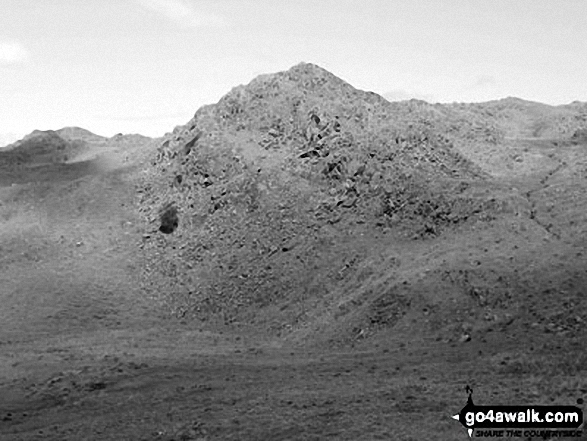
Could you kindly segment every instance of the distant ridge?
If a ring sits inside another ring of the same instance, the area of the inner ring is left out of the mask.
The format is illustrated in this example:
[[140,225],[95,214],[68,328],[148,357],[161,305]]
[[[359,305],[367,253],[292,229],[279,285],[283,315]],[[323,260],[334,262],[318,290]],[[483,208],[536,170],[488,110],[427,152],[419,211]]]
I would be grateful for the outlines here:
[[105,149],[132,147],[149,142],[151,138],[136,134],[128,135],[118,134],[110,138],[101,136],[79,127],[66,127],[58,130],[36,130],[0,150],[0,167],[23,166],[27,167],[34,166],[63,164],[81,160],[86,161],[93,158]]
[[76,140],[80,140],[93,143],[105,142],[107,138],[93,133],[88,130],[82,128],[76,127],[65,127],[55,131],[57,134],[63,138],[71,141]]
[[64,163],[95,147],[103,147],[108,140],[87,130],[76,127],[67,127],[59,130],[35,130],[22,138],[2,149],[0,159],[5,167],[7,164],[18,165],[36,165]]
[[8,146],[18,140],[23,138],[24,134],[13,133],[9,132],[10,133],[4,133],[0,134],[0,149],[2,149]]
[[67,127],[57,130],[34,130],[20,139],[4,147],[9,150],[20,149],[41,149],[44,144],[47,149],[52,145],[56,148],[59,143],[58,139],[65,142],[81,142],[95,144],[103,143],[108,139],[95,134],[85,129],[77,127]]

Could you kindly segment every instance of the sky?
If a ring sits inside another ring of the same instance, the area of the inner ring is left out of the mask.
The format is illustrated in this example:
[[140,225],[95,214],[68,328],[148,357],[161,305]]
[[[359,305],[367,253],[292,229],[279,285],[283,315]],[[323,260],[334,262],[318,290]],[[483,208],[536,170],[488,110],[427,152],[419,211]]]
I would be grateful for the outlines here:
[[200,106],[216,102],[234,86],[248,83],[257,75],[285,70],[300,62],[311,62],[321,66],[360,89],[376,92],[391,100],[417,98],[432,102],[477,102],[513,96],[555,105],[587,100],[587,0],[166,0],[0,0],[0,142],[34,131],[79,126],[106,137],[125,132],[159,137],[188,121]]

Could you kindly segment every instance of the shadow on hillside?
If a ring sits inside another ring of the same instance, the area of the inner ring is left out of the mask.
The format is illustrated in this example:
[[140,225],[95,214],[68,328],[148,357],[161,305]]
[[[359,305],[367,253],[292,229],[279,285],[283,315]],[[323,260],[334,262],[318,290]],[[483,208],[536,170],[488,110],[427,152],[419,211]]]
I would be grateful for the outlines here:
[[0,187],[10,186],[13,184],[23,184],[39,182],[62,182],[74,180],[88,175],[97,173],[99,170],[97,163],[93,160],[79,162],[66,164],[62,163],[56,164],[46,164],[34,166],[10,167],[4,167],[0,163]]

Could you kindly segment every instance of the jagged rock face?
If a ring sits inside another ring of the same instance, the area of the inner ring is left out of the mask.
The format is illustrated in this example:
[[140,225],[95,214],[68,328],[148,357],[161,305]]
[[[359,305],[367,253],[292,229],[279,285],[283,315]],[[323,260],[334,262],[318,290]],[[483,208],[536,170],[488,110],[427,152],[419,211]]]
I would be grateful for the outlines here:
[[[147,222],[158,223],[155,229],[166,234],[145,243],[145,289],[167,300],[171,308],[181,308],[205,320],[218,316],[229,322],[257,316],[258,307],[276,308],[275,314],[264,314],[264,320],[282,323],[275,330],[280,333],[296,314],[280,312],[292,302],[303,305],[345,289],[346,278],[331,269],[344,267],[357,260],[348,250],[362,250],[364,259],[376,252],[377,243],[362,249],[361,236],[391,235],[398,240],[429,240],[499,218],[503,213],[512,211],[510,199],[477,191],[491,176],[471,160],[495,155],[498,170],[503,162],[521,167],[533,157],[508,151],[507,137],[546,137],[555,132],[559,135],[582,127],[582,106],[553,107],[511,98],[484,104],[434,105],[415,100],[391,104],[376,94],[360,91],[316,65],[300,64],[285,72],[258,77],[248,85],[236,87],[214,105],[201,107],[186,125],[178,127],[163,140],[144,177],[140,203]],[[167,210],[171,201],[178,210]]]
[[[178,128],[162,142],[141,189],[142,210],[147,220],[160,222],[159,231],[168,234],[163,241],[151,241],[145,245],[147,289],[170,298],[170,303],[184,307],[205,318],[221,312],[227,321],[242,316],[250,305],[274,306],[288,296],[299,297],[324,288],[308,268],[317,268],[317,274],[349,256],[340,247],[346,232],[360,225],[370,234],[390,230],[402,237],[424,239],[464,223],[491,218],[498,209],[498,202],[473,198],[461,181],[484,179],[481,170],[452,148],[451,142],[424,117],[414,117],[414,113],[440,119],[439,109],[425,103],[410,102],[404,107],[372,93],[360,91],[315,65],[301,64],[288,71],[256,78],[249,85],[236,87],[215,105],[202,107],[186,125]],[[175,202],[177,222],[164,220],[160,213],[168,213],[169,202]]]
[[[511,98],[483,104],[432,105],[418,100],[390,103],[373,93],[360,91],[315,65],[301,64],[285,72],[258,77],[248,85],[235,88],[214,105],[201,107],[186,125],[178,127],[162,140],[140,187],[140,205],[146,220],[163,234],[152,236],[143,244],[145,266],[142,278],[146,292],[163,300],[171,310],[209,320],[256,322],[258,326],[280,335],[321,320],[308,318],[308,310],[337,311],[342,292],[358,292],[362,303],[348,311],[350,317],[368,327],[392,327],[418,303],[407,301],[415,289],[387,279],[387,265],[378,261],[398,244],[442,241],[448,236],[490,227],[522,208],[519,200],[503,191],[488,191],[505,168],[507,179],[516,179],[520,171],[531,174],[538,168],[551,166],[549,157],[526,151],[525,146],[541,135],[540,145],[550,149],[554,143],[547,137],[554,133],[570,142],[570,127],[580,137],[582,106],[553,107]],[[363,281],[376,271],[382,278],[372,286]],[[490,295],[499,299],[506,288],[502,286]],[[512,145],[508,139],[513,136],[519,139]],[[334,334],[338,328],[324,325]],[[444,286],[445,294],[455,286]],[[169,213],[170,202],[177,210]]]

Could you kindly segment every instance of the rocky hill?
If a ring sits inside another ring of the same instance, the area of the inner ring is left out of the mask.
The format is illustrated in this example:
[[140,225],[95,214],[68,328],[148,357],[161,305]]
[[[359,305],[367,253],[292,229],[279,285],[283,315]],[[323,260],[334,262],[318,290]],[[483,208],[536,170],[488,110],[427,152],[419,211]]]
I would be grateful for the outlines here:
[[467,434],[451,416],[464,406],[471,386],[478,404],[583,405],[586,393],[587,173],[585,103],[551,106],[511,98],[485,103],[440,105],[415,100],[390,103],[375,94],[358,90],[318,66],[302,63],[285,72],[262,76],[229,92],[218,103],[200,108],[191,120],[159,140],[124,134],[106,139],[76,128],[34,133],[0,156],[0,428],[1,440],[237,439],[460,440]]
[[[368,264],[391,244],[430,240],[495,220],[509,208],[508,198],[486,192],[486,182],[491,176],[459,151],[453,143],[471,139],[495,142],[504,131],[491,120],[470,117],[471,110],[439,106],[417,101],[390,103],[376,94],[360,91],[319,67],[302,63],[287,71],[255,78],[250,84],[234,88],[216,104],[200,108],[186,125],[178,127],[162,142],[139,191],[141,209],[151,232],[144,237],[145,289],[161,299],[166,308],[204,320],[219,319],[228,323],[258,320],[278,333],[300,328],[313,320],[304,315],[321,303],[327,315],[354,282],[360,290],[361,279],[372,277],[380,264]],[[384,302],[377,294],[367,302]],[[408,308],[400,302],[396,308]]]

